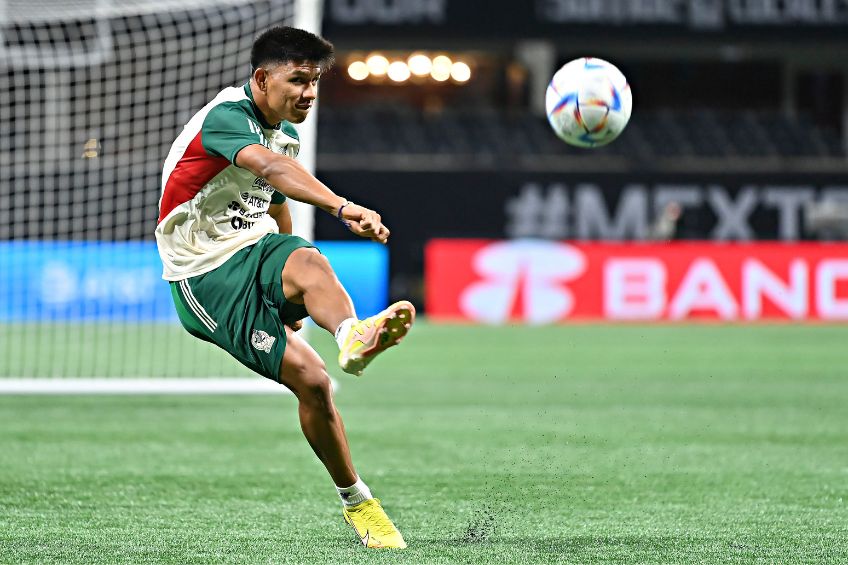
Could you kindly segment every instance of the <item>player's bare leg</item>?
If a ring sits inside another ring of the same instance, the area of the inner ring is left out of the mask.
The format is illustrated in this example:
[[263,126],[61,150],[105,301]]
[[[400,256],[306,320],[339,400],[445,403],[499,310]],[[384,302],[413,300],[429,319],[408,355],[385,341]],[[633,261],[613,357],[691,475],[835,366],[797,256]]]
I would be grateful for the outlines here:
[[[368,488],[355,472],[342,420],[333,403],[329,379],[324,363],[313,349],[290,329],[286,328],[288,341],[281,368],[280,381],[295,393],[298,399],[301,427],[315,453],[324,464],[333,479],[342,502],[344,519],[352,527],[367,548],[405,548],[407,543]],[[287,300],[304,304],[312,319],[321,327],[335,334],[341,348],[343,342],[349,343],[364,332],[379,338],[383,333],[374,320],[378,318],[387,320],[396,318],[397,304],[374,317],[359,321],[356,317],[352,302],[325,258],[314,249],[302,248],[293,252],[287,260],[282,273],[283,290]],[[378,353],[399,340],[381,340]]]
[[411,302],[401,301],[393,304],[383,311],[363,320],[357,320],[350,298],[338,280],[327,260],[314,249],[304,248],[294,251],[290,256],[282,272],[283,291],[288,301],[304,304],[311,317],[321,327],[334,334],[340,349],[339,363],[343,370],[351,374],[361,375],[366,366],[379,354],[400,342],[411,327],[415,317],[415,310]]
[[330,380],[323,362],[314,349],[287,327],[287,343],[280,371],[280,382],[289,388],[297,397],[301,427],[311,447],[327,469],[336,486],[342,502],[345,521],[353,527],[365,547],[380,548],[405,548],[406,544],[402,536],[384,511],[379,501],[372,496],[369,489],[356,473],[351,460],[350,451],[342,419],[334,405]]
[[340,324],[347,319],[356,317],[353,303],[332,269],[327,259],[314,248],[300,248],[291,253],[282,271],[282,279],[283,291],[287,301],[304,305],[315,323],[331,333],[335,333]]
[[299,402],[298,410],[302,430],[312,448],[327,469],[337,487],[346,487],[357,482],[358,478],[352,463],[347,438],[342,420],[333,402],[331,384],[323,360],[307,343],[290,329],[286,328],[287,342],[280,372],[280,382],[292,390]]

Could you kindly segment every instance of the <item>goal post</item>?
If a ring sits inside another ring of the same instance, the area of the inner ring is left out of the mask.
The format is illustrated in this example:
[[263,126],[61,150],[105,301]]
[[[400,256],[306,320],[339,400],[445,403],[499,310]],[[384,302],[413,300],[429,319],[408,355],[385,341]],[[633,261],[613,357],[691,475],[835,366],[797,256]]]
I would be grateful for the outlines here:
[[[178,324],[152,235],[157,221],[162,166],[170,145],[189,118],[225,87],[246,83],[250,75],[249,52],[256,35],[272,25],[295,25],[319,32],[322,0],[0,0],[0,171],[0,353],[0,378],[171,377],[248,376],[249,372],[223,352],[186,334]],[[314,172],[316,116],[300,126],[303,140],[301,159]],[[312,239],[312,208],[294,207],[298,233]]]
[[[298,125],[301,143],[298,159],[308,171],[315,174],[316,168],[317,146],[317,126],[319,103],[315,104],[309,116],[303,123]],[[294,26],[311,32],[320,35],[323,7],[321,0],[294,0]],[[294,234],[310,241],[314,240],[315,207],[302,203],[293,201],[289,204],[292,216]],[[308,327],[302,331],[308,331]]]

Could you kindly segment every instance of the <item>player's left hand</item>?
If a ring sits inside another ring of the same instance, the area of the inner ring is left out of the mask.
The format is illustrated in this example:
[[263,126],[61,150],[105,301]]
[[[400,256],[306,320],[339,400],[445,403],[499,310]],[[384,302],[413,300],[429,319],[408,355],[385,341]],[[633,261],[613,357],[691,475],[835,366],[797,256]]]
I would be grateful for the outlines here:
[[287,323],[286,326],[290,328],[292,331],[296,332],[303,328],[303,320],[299,320],[291,323]]

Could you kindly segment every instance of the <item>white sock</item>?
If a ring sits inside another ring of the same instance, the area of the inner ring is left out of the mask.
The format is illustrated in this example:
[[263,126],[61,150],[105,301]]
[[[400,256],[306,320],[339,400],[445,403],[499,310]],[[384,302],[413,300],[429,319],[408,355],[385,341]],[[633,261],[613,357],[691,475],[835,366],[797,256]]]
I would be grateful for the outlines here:
[[352,486],[346,488],[336,487],[338,493],[344,506],[349,507],[360,503],[373,497],[367,485],[358,477],[357,480]]
[[336,330],[335,335],[335,339],[338,345],[339,349],[341,349],[343,345],[345,339],[353,324],[358,321],[356,318],[348,318],[341,322]]

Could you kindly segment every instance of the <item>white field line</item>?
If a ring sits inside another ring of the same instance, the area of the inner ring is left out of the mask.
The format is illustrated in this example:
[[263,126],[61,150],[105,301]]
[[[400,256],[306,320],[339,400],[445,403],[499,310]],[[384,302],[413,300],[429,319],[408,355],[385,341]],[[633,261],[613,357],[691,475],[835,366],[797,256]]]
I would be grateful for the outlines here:
[[[161,394],[292,394],[285,386],[257,376],[253,378],[64,378],[0,378],[0,394],[7,395],[40,394],[53,395],[114,394],[122,395]],[[331,378],[333,390],[338,390],[338,383]]]

